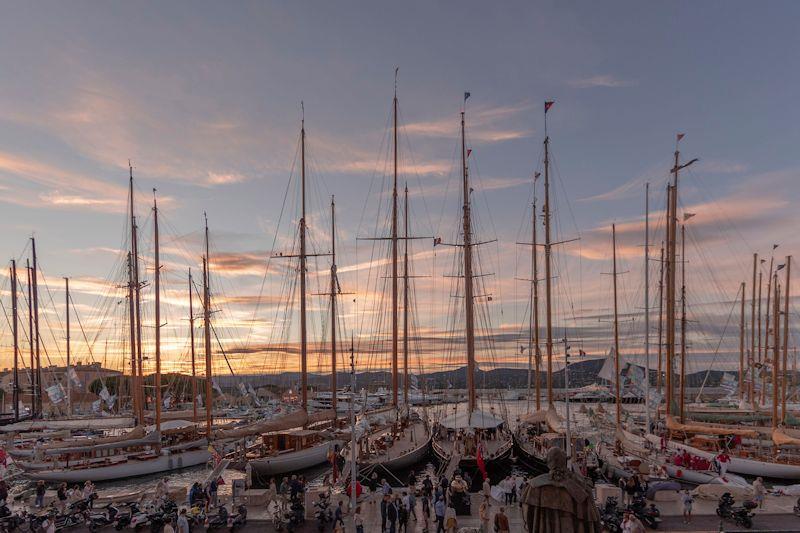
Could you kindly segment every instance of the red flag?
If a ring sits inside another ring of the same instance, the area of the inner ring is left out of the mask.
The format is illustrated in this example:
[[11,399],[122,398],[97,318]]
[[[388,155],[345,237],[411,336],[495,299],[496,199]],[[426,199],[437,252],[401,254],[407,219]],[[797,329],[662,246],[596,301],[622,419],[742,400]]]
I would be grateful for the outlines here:
[[686,134],[680,133],[678,134],[677,135],[677,141],[681,141],[685,135]]
[[476,458],[477,466],[482,475],[484,480],[488,478],[486,467],[483,457],[482,452],[482,446],[478,446],[477,451]]
[[472,149],[467,149],[467,157],[469,157],[471,155]]
[[545,101],[544,106],[544,110],[545,114],[547,113],[549,109],[553,106],[554,102],[555,101]]

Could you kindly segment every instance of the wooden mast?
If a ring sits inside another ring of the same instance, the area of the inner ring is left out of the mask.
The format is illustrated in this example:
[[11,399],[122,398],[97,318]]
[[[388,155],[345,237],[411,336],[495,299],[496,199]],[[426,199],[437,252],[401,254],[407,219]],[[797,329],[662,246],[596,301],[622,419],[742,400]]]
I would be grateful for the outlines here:
[[681,423],[684,423],[685,407],[686,367],[686,281],[685,236],[685,225],[681,224],[681,311],[680,326],[681,330],[680,371],[679,418]]
[[658,340],[658,370],[656,378],[657,382],[657,391],[660,396],[662,392],[662,376],[663,368],[662,364],[663,356],[663,320],[664,286],[664,244],[662,240],[660,252],[659,297]]
[[[774,259],[774,252],[772,252],[770,260],[770,264],[767,279],[767,286],[766,291],[767,295],[764,334],[764,355],[763,359],[765,364],[769,356],[770,328],[771,317],[774,305],[772,303],[772,288]],[[765,376],[763,384],[763,389],[765,395],[766,389],[767,377]],[[766,401],[762,396],[762,404]]]
[[617,272],[616,245],[616,233],[615,224],[612,224],[612,240],[613,274],[614,312],[614,329],[615,367],[615,390],[616,424],[618,428],[621,427],[621,406],[620,383],[620,364],[619,341],[618,316]]
[[754,364],[755,360],[756,340],[756,276],[758,261],[758,253],[753,253],[753,268],[751,290],[751,324],[750,331],[751,341],[750,352],[748,358],[748,371],[749,377],[748,398],[751,408],[754,403],[755,379],[755,369]]
[[308,402],[307,379],[307,332],[306,315],[307,311],[306,294],[306,261],[307,259],[306,250],[306,177],[305,144],[304,113],[301,122],[301,216],[299,224],[300,254],[299,253],[300,273],[300,310],[301,316],[300,320],[301,336],[301,402],[303,410],[307,412]]
[[156,193],[156,189],[153,189],[154,242],[154,280],[155,302],[155,375],[154,383],[155,391],[155,421],[156,431],[160,432],[161,428],[162,401],[161,394],[161,334],[160,330],[161,326],[160,309],[160,262],[159,239],[158,212]]
[[189,313],[190,335],[191,370],[192,374],[191,387],[192,393],[193,421],[197,422],[197,397],[198,393],[197,389],[196,366],[195,336],[194,325],[195,319],[193,311],[193,283],[191,269],[189,267]]
[[741,294],[740,324],[739,341],[739,397],[740,401],[744,399],[745,395],[744,381],[745,371],[745,306],[746,286],[746,282],[741,282],[740,288]]
[[19,376],[18,370],[19,364],[18,309],[18,286],[16,260],[12,259],[10,272],[11,276],[12,312],[12,325],[14,360],[13,369],[13,386],[12,397],[15,421],[19,421],[19,395],[20,397]]
[[398,359],[398,308],[399,304],[398,297],[398,138],[397,123],[398,119],[397,78],[397,68],[395,74],[395,90],[393,100],[393,174],[392,197],[392,215],[391,238],[392,260],[392,385],[392,406],[398,407],[398,382],[399,378]]
[[[779,425],[779,399],[780,353],[779,322],[778,317],[780,306],[779,298],[780,290],[778,286],[778,277],[776,272],[773,279],[774,283],[772,284],[774,293],[773,304],[773,310],[774,322],[772,330],[773,332],[773,361],[772,386],[773,390],[772,399],[772,423],[774,429]],[[767,335],[769,334],[769,330],[767,330]]]
[[649,392],[650,382],[650,323],[649,280],[649,181],[646,185],[645,218],[645,243],[644,266],[645,270],[644,275],[645,284],[644,293],[645,307],[644,311],[645,317],[644,323],[645,335],[645,390],[646,432],[650,433],[650,396]]
[[552,332],[552,289],[551,266],[551,243],[549,177],[549,137],[547,133],[547,120],[548,102],[545,102],[544,122],[545,126],[544,155],[544,217],[545,239],[544,247],[545,257],[545,288],[546,310],[546,345],[547,367],[547,392],[548,408],[553,406],[552,375],[553,371],[552,364],[553,345]]
[[71,353],[70,322],[70,303],[69,278],[65,276],[65,292],[66,314],[66,363],[67,399],[68,415],[72,416],[72,380],[69,372],[71,364]]
[[139,403],[137,369],[136,358],[136,339],[134,290],[132,253],[128,251],[127,261],[128,275],[129,325],[130,340],[131,360],[131,368],[130,393],[132,404],[133,415],[138,425],[143,422],[139,417]]
[[[468,410],[470,418],[476,407],[476,402],[474,376],[475,368],[474,337],[474,315],[472,257],[472,242],[470,212],[470,193],[465,136],[465,111],[461,111],[461,154],[463,185],[463,237],[464,251],[463,255],[464,263],[465,304],[467,359]],[[465,93],[465,104],[467,96]]]
[[337,324],[336,319],[337,315],[336,306],[337,284],[336,275],[336,243],[335,220],[335,204],[334,197],[331,195],[331,252],[332,260],[331,264],[330,281],[331,329],[331,384],[332,398],[331,403],[334,414],[334,418],[337,418],[337,406],[338,402],[337,393]]
[[[533,343],[533,350],[529,349],[529,357],[534,357],[535,365],[535,406],[537,411],[541,409],[540,401],[541,391],[540,375],[541,371],[541,355],[539,333],[539,308],[538,269],[536,204],[535,197],[532,206],[532,232],[531,265],[532,276],[531,285],[531,322],[532,334],[530,338]],[[530,396],[530,382],[528,385],[528,392]]]
[[131,246],[132,280],[135,321],[135,341],[134,345],[135,351],[135,393],[137,397],[138,412],[137,417],[140,424],[144,422],[145,399],[144,388],[144,378],[142,362],[142,338],[141,315],[141,287],[139,273],[138,250],[138,231],[134,208],[134,196],[132,166],[129,160],[130,207],[131,213]]
[[406,183],[404,190],[404,246],[403,269],[403,355],[404,377],[403,386],[404,400],[407,410],[410,406],[409,399],[409,298],[409,269],[408,246],[409,238],[409,217],[408,188]]
[[782,371],[783,369],[781,401],[782,399],[782,420],[785,421],[787,411],[786,406],[787,399],[788,363],[789,312],[790,282],[791,256],[786,256],[786,276],[785,281],[784,298],[783,347],[782,345],[783,356]]
[[35,372],[36,368],[35,361],[35,354],[33,330],[33,313],[32,282],[31,277],[32,271],[30,265],[30,261],[26,259],[27,289],[29,344],[30,350],[30,374],[31,402],[31,414],[34,419],[36,416],[36,379]]
[[761,310],[762,298],[763,276],[763,272],[759,268],[758,277],[758,292],[757,315],[757,348],[759,367],[760,365],[759,374],[761,384],[759,396],[759,404],[763,406],[764,402],[764,379],[762,371],[764,362],[762,350],[762,314]]
[[211,339],[210,322],[210,300],[209,277],[210,271],[208,227],[206,216],[205,221],[205,255],[203,258],[203,278],[204,334],[205,362],[206,384],[205,383],[206,395],[205,403],[206,411],[206,438],[211,439],[211,433],[213,414],[212,379],[213,381]]
[[35,238],[31,237],[32,255],[32,268],[31,275],[32,285],[34,333],[35,337],[36,381],[36,414],[41,417],[42,415],[42,378],[41,371],[40,342],[38,290],[38,266],[35,242]]

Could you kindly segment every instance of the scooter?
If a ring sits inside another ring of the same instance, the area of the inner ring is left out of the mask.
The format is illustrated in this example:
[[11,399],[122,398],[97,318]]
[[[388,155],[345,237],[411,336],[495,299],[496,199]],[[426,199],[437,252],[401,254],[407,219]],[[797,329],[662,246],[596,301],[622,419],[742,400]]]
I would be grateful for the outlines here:
[[745,501],[742,506],[734,506],[735,502],[731,494],[726,492],[720,498],[716,512],[718,516],[724,519],[732,520],[738,525],[740,525],[748,529],[752,527],[752,519],[755,515],[751,510],[756,508],[757,504],[752,501]]
[[654,504],[647,505],[646,501],[642,496],[637,496],[633,501],[629,507],[630,511],[647,527],[651,529],[657,529],[661,521],[660,512]]
[[206,526],[206,530],[219,529],[217,528],[227,527],[229,515],[227,509],[224,505],[219,505],[217,514],[209,517],[207,517]]
[[616,497],[607,497],[605,504],[600,513],[601,525],[610,533],[621,533],[621,516],[622,514],[618,507],[618,503]]
[[93,533],[99,529],[114,523],[120,510],[112,504],[114,503],[109,503],[100,510],[90,510],[87,520],[87,526],[90,530]]
[[237,508],[235,513],[228,516],[228,521],[227,525],[229,529],[229,531],[233,532],[235,528],[246,525],[247,519],[247,507],[241,504]]

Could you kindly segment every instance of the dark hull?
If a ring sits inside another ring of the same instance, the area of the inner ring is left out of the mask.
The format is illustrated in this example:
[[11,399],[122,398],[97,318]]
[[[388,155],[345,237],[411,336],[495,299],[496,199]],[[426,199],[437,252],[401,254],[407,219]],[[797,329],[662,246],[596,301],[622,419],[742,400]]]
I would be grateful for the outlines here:
[[522,463],[527,466],[535,472],[542,473],[546,473],[548,469],[546,461],[546,457],[540,456],[519,440],[515,433],[514,438],[514,449],[518,462]]

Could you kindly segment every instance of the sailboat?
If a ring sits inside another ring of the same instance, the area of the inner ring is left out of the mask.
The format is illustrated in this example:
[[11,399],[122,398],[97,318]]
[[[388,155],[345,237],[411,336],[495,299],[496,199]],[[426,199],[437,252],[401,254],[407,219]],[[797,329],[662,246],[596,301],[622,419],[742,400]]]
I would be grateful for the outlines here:
[[[308,349],[307,334],[307,291],[306,284],[308,252],[306,246],[306,133],[303,119],[301,123],[301,212],[298,226],[299,236],[299,255],[282,254],[278,257],[299,259],[300,295],[300,387],[301,409],[297,413],[286,415],[282,420],[272,421],[284,426],[278,429],[272,427],[269,420],[257,423],[248,427],[217,432],[217,439],[242,438],[247,435],[260,435],[256,443],[246,450],[246,457],[254,476],[267,477],[313,467],[330,460],[342,445],[343,441],[334,435],[332,425],[337,419],[335,399],[331,409],[309,414],[307,362]],[[332,352],[334,369],[331,376],[332,391],[336,391],[335,347]],[[331,286],[334,301],[338,288],[338,281],[336,287]],[[335,259],[332,271],[335,276]],[[334,331],[336,321],[332,320]],[[334,304],[332,312],[336,313]],[[335,346],[335,334],[333,340]]]
[[[409,315],[411,308],[410,300],[409,241],[414,238],[409,235],[409,207],[408,186],[404,192],[404,236],[399,236],[398,181],[398,98],[396,88],[392,103],[393,171],[391,209],[391,233],[387,240],[391,242],[391,310],[392,322],[391,345],[392,378],[391,407],[395,413],[393,419],[368,432],[359,440],[358,461],[359,470],[366,471],[377,466],[393,471],[408,468],[422,461],[429,452],[432,436],[427,416],[422,416],[410,409],[412,404],[425,404],[424,394],[413,386],[414,377],[409,374]],[[402,292],[402,375],[403,379],[402,404],[400,403],[399,324],[398,318],[400,306],[398,283],[402,276]],[[399,241],[403,241],[403,274],[399,275]],[[349,453],[345,451],[345,457],[349,457]]]
[[[465,110],[461,111],[461,160],[463,201],[461,230],[463,243],[454,245],[462,248],[464,287],[466,354],[467,408],[465,412],[458,412],[458,406],[454,413],[440,419],[434,431],[433,450],[440,460],[447,465],[445,473],[450,474],[458,467],[472,467],[484,465],[488,469],[491,464],[507,459],[512,453],[513,441],[505,421],[494,413],[478,409],[475,382],[476,359],[475,354],[475,304],[473,264],[473,249],[480,242],[473,242],[473,231],[471,219],[471,192],[465,135]],[[465,92],[464,102],[465,106],[470,94]]]
[[[130,176],[131,250],[128,254],[128,287],[133,390],[134,414],[139,425],[125,434],[91,438],[76,438],[35,444],[31,447],[22,449],[13,448],[8,450],[19,466],[27,473],[45,481],[81,482],[86,480],[103,481],[155,474],[204,464],[212,457],[207,445],[211,424],[211,397],[207,390],[207,431],[205,436],[200,435],[193,424],[172,423],[167,427],[162,427],[161,413],[160,272],[158,221],[158,206],[154,195],[153,211],[154,215],[155,270],[154,279],[155,301],[155,427],[148,433],[144,426],[143,377],[141,371],[141,327],[138,291],[140,287],[138,276],[137,226],[134,214],[133,175],[131,167]],[[203,259],[204,275],[204,297],[206,340],[207,382],[210,389],[210,293],[208,287],[208,228],[206,223],[206,254]]]
[[[544,149],[544,198],[543,215],[545,234],[544,250],[545,264],[545,315],[547,378],[547,409],[541,409],[540,377],[539,314],[537,242],[537,217],[535,201],[532,210],[532,243],[522,243],[531,246],[531,259],[530,324],[528,397],[530,398],[530,376],[533,362],[535,361],[535,410],[521,417],[514,435],[515,448],[522,460],[539,470],[546,470],[546,454],[551,447],[556,446],[566,450],[566,433],[561,420],[554,407],[552,380],[553,371],[552,300],[552,275],[551,254],[553,243],[551,237],[550,172],[550,140],[545,132]],[[545,130],[547,114],[554,102],[544,102]],[[540,176],[536,172],[534,181]]]

